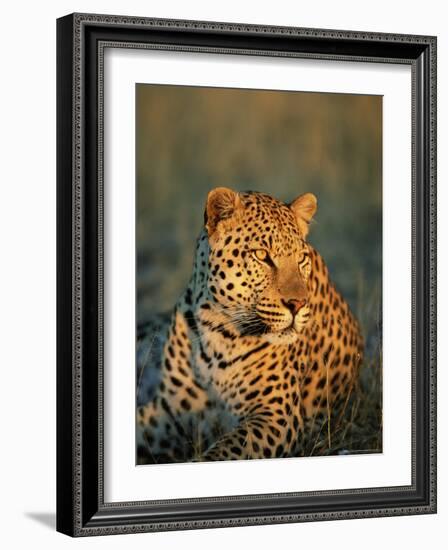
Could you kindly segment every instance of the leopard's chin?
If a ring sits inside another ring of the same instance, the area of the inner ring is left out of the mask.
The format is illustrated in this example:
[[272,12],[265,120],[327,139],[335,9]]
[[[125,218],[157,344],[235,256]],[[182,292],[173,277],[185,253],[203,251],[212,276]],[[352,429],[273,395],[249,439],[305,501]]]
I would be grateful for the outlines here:
[[300,334],[295,327],[291,326],[283,330],[276,332],[272,332],[266,333],[265,337],[268,342],[272,344],[281,345],[286,345],[295,343],[299,339]]

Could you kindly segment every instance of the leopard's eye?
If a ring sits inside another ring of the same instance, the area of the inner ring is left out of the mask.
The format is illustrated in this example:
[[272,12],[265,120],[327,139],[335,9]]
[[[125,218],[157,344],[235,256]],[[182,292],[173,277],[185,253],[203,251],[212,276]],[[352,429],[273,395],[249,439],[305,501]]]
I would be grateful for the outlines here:
[[252,254],[254,258],[258,261],[263,263],[271,267],[271,268],[275,268],[275,265],[268,252],[264,249],[255,249],[257,250],[252,250]]
[[255,258],[260,261],[263,262],[268,261],[266,260],[270,257],[269,256],[266,250],[262,249],[257,249],[252,252]]
[[299,257],[298,262],[298,266],[300,271],[301,271],[305,278],[308,278],[310,274],[311,270],[311,264],[308,253],[302,252]]

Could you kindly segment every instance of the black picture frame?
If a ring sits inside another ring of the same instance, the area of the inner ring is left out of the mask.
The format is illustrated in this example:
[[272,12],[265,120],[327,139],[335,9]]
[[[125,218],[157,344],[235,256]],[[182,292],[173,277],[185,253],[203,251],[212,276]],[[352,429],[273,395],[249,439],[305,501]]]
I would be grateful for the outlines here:
[[[436,509],[436,37],[189,21],[166,20],[104,15],[72,14],[57,20],[57,439],[57,531],[73,536],[82,536],[169,530],[434,513]],[[132,502],[108,503],[104,501],[103,482],[102,406],[103,402],[103,252],[102,105],[103,51],[111,42],[117,47],[137,48],[144,46],[162,49],[293,57],[353,61],[409,64],[412,69],[412,228],[412,411],[412,485],[406,486],[300,493],[249,495],[156,502]]]

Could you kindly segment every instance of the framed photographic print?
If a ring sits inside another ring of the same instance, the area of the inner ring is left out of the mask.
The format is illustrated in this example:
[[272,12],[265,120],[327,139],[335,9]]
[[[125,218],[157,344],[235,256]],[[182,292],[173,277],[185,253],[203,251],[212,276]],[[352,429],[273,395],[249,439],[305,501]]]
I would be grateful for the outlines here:
[[436,512],[436,340],[435,220],[436,182],[436,38],[429,37],[81,14],[58,19],[58,204],[58,454],[57,529],[75,536],[430,513]]

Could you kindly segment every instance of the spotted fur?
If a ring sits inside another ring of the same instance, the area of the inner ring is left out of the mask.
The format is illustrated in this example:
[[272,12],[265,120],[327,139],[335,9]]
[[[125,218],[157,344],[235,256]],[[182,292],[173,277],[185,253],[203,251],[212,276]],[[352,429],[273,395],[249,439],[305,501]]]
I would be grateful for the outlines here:
[[[307,193],[287,205],[267,195],[253,192],[238,193],[226,188],[217,188],[209,193],[205,211],[205,223],[197,243],[193,273],[187,288],[177,303],[166,329],[159,331],[160,350],[150,360],[159,367],[159,381],[156,393],[137,410],[137,429],[140,452],[148,462],[237,459],[283,457],[302,453],[307,439],[348,397],[356,380],[363,351],[363,341],[358,324],[347,304],[330,281],[327,268],[321,256],[306,240],[309,224],[318,206],[314,195]],[[149,338],[144,336],[140,343],[147,344]]]

